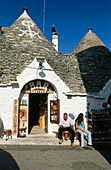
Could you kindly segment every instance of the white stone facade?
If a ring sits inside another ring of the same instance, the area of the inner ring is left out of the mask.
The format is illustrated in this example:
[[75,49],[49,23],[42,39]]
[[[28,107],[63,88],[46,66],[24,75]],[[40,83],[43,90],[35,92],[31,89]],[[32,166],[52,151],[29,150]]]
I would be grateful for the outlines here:
[[[2,129],[12,129],[13,111],[13,100],[16,99],[20,99],[21,95],[21,91],[24,85],[33,80],[39,79],[48,81],[50,83],[55,87],[58,93],[58,97],[60,101],[60,118],[62,118],[64,112],[67,112],[73,119],[75,122],[75,119],[78,115],[81,112],[85,114],[87,113],[87,102],[91,102],[89,107],[95,109],[102,109],[102,103],[107,101],[111,91],[111,80],[110,80],[99,94],[99,96],[87,96],[87,94],[70,94],[68,95],[69,90],[70,90],[67,86],[55,73],[49,65],[45,59],[44,58],[43,67],[42,71],[39,67],[39,63],[36,57],[31,64],[17,77],[17,81],[18,85],[16,84],[11,84],[11,82],[7,85],[0,85],[0,96],[2,96],[1,100],[0,101],[0,116],[2,120],[3,124]],[[58,125],[54,123],[50,123],[50,100],[53,100],[53,95],[49,94],[48,97],[48,133],[52,135],[54,131],[58,131]],[[87,126],[87,121],[85,118],[86,128]],[[68,96],[72,96],[69,99]]]
[[[71,99],[67,97],[67,91],[68,93],[70,89],[67,86],[55,73],[49,65],[45,59],[44,58],[43,67],[42,71],[39,67],[39,63],[36,57],[31,64],[17,77],[17,82],[16,82],[11,85],[11,83],[5,86],[1,85],[0,90],[0,96],[2,96],[1,100],[0,101],[0,115],[2,119],[4,129],[12,129],[13,111],[13,100],[16,99],[20,99],[21,95],[21,91],[24,85],[30,81],[38,79],[45,80],[52,84],[56,89],[58,93],[58,98],[60,101],[60,117],[62,117],[64,112],[66,112],[75,119],[80,112],[84,113],[85,114],[87,110],[86,109],[87,101],[87,97],[86,93],[83,97],[80,93],[79,95],[75,94],[71,97]],[[54,123],[50,123],[50,108],[49,101],[53,99],[53,95],[49,94],[48,97],[48,133],[52,135],[53,131],[58,131],[58,125]],[[18,82],[18,86],[17,84]]]
[[[49,65],[45,59],[44,60],[42,69],[39,68],[39,63],[36,57],[31,64],[17,77],[17,81],[18,85],[15,83],[11,84],[11,82],[7,85],[0,85],[0,96],[2,96],[1,100],[0,101],[0,116],[2,120],[3,124],[2,129],[12,129],[13,111],[13,100],[16,99],[20,99],[21,95],[21,91],[24,85],[33,80],[38,80],[38,79],[47,81],[53,85],[56,89],[58,93],[58,98],[60,101],[60,118],[64,117],[63,116],[63,113],[66,112],[71,116],[74,121],[78,115],[81,112],[85,114],[87,113],[87,102],[91,102],[89,107],[95,109],[102,109],[102,103],[107,101],[111,91],[111,80],[110,80],[99,94],[99,96],[87,96],[87,94],[71,94],[66,93],[70,91],[70,90],[67,86],[55,73]],[[48,97],[48,133],[52,135],[54,131],[58,131],[58,125],[54,123],[50,123],[50,100],[53,100],[53,95],[49,94]],[[87,121],[85,118],[86,128],[87,126]],[[72,96],[70,97],[68,99],[68,96]]]

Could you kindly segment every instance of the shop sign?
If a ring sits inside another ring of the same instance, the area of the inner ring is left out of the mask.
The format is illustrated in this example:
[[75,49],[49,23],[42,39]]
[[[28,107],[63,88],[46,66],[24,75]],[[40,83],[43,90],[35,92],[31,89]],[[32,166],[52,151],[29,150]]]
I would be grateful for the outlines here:
[[30,93],[52,93],[52,90],[48,89],[32,89],[31,88]]
[[22,91],[22,92],[29,93],[53,93],[55,91],[53,87],[48,83],[44,81],[36,81],[38,80],[30,82],[29,83],[25,85]]

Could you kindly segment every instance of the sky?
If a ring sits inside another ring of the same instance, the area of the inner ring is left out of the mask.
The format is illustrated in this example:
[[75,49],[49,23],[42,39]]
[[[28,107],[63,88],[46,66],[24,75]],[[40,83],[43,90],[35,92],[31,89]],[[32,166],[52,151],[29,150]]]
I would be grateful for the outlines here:
[[[111,51],[111,0],[45,0],[45,29],[44,34],[49,41],[51,41],[51,30],[54,23],[54,25],[58,33],[59,43],[59,52],[63,53],[64,54],[72,53],[72,52],[78,44],[88,31],[89,26],[90,27],[94,28],[91,30],[97,35],[110,51]],[[44,0],[0,0],[0,25],[3,26],[7,27],[11,26],[14,22],[23,12],[22,8],[27,7],[28,9],[28,14],[37,25],[42,32],[43,32],[43,14]]]

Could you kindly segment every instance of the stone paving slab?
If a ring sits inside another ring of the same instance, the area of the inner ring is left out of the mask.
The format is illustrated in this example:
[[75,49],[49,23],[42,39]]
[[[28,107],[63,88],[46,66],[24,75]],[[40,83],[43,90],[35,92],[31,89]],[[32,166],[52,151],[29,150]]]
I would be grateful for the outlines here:
[[[0,145],[59,145],[59,139],[57,138],[53,135],[41,134],[43,135],[29,135],[28,137],[20,138],[21,137],[14,139],[13,138],[11,139],[5,140],[5,136],[3,139],[0,139]],[[65,139],[61,145],[66,146],[71,144],[70,140],[68,139],[66,142]],[[76,139],[74,142],[75,145],[79,145],[79,141]]]
[[17,145],[0,145],[0,170],[6,170],[10,169],[11,170],[107,170],[105,169],[110,170],[111,168],[110,164],[107,161],[104,156],[105,155],[102,155],[92,147],[82,148],[78,146],[77,145],[74,149],[70,146],[64,146],[58,145],[60,146],[48,145],[50,146],[42,145]]

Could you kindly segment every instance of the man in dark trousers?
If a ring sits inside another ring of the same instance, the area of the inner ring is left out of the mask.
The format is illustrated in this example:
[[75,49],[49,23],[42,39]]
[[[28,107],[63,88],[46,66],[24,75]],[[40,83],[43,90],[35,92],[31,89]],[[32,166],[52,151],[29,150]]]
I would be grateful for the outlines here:
[[[72,134],[71,141],[71,146],[74,147],[75,147],[74,142],[74,138],[75,134],[74,129],[74,124],[71,118],[69,117],[68,117],[67,113],[64,113],[63,117],[60,121],[59,126],[59,135],[60,139],[59,144],[62,144],[63,141],[62,134],[63,131],[67,131]],[[73,128],[70,127],[71,125],[72,127]]]

